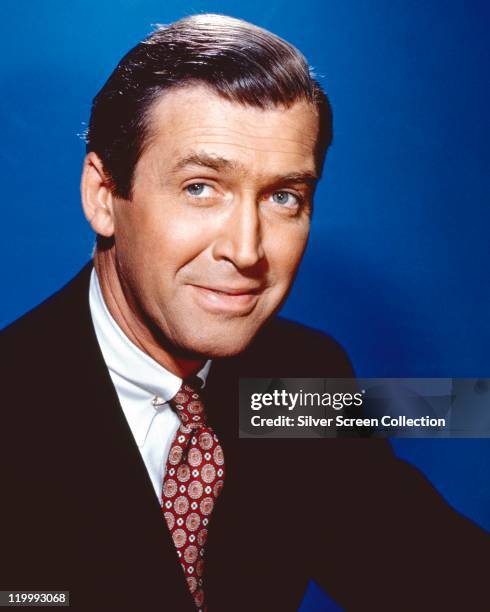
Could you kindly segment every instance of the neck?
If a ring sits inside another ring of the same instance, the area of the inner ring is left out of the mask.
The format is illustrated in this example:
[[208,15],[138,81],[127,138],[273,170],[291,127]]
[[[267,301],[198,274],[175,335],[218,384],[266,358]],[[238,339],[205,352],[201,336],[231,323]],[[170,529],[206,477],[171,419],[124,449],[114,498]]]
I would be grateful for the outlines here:
[[94,258],[94,263],[105,304],[114,320],[132,343],[166,369],[182,379],[186,378],[199,371],[203,366],[205,361],[178,356],[173,352],[158,339],[140,312],[137,306],[131,304],[123,288],[117,270],[114,251],[114,246],[106,250],[95,249]]

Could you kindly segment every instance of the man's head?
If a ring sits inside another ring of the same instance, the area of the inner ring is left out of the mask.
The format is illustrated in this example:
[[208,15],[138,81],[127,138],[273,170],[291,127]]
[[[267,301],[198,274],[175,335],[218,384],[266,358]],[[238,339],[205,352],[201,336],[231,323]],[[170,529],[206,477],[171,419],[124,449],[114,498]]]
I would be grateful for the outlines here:
[[191,17],[156,31],[126,55],[95,99],[87,138],[87,152],[82,188],[85,212],[97,234],[110,240],[96,252],[96,264],[104,265],[101,282],[112,286],[105,291],[119,294],[115,309],[137,334],[145,333],[181,355],[222,356],[240,352],[283,301],[291,285],[307,241],[314,184],[321,171],[324,156],[331,139],[331,115],[327,99],[310,74],[304,58],[288,43],[253,25],[227,17],[204,15]]
[[194,83],[206,84],[220,97],[235,103],[263,109],[275,106],[289,106],[300,99],[310,102],[316,107],[319,117],[319,129],[316,154],[317,170],[321,173],[324,157],[332,137],[332,126],[330,106],[324,93],[310,73],[306,60],[296,48],[269,32],[244,21],[220,15],[196,15],[159,28],[125,55],[108,80],[94,99],[87,137],[87,151],[95,151],[102,161],[116,193],[127,200],[130,196],[133,174],[137,162],[145,146],[152,139],[148,127],[152,106],[163,92]]

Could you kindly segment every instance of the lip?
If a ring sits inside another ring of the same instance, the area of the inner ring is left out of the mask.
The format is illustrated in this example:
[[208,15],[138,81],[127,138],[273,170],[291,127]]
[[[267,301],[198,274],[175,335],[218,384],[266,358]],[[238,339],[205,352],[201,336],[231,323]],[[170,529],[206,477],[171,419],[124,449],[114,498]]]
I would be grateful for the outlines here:
[[207,287],[196,285],[190,285],[198,304],[207,311],[216,314],[228,314],[245,315],[252,311],[256,304],[260,294],[260,290],[256,288],[241,288]]

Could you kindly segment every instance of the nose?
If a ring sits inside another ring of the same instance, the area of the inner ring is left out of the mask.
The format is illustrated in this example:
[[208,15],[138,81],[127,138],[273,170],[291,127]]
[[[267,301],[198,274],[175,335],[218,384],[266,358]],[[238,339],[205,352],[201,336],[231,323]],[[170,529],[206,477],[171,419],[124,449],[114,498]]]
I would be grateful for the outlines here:
[[264,251],[262,241],[262,231],[260,213],[254,197],[244,197],[233,203],[225,220],[220,228],[220,233],[214,244],[213,253],[216,260],[223,259],[230,261],[238,269],[242,270],[256,266],[264,257]]

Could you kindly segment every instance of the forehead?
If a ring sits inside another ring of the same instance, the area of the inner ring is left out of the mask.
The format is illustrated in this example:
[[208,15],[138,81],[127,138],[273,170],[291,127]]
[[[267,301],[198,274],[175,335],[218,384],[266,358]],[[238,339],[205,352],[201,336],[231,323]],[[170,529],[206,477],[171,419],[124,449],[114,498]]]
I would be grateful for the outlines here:
[[151,106],[147,130],[148,146],[142,157],[149,156],[159,160],[159,164],[176,167],[194,154],[204,154],[231,161],[230,167],[245,169],[253,173],[276,172],[315,172],[315,148],[318,132],[318,118],[316,108],[310,103],[301,100],[287,108],[282,106],[263,109],[244,105],[223,99],[205,86],[191,86],[166,92]]

